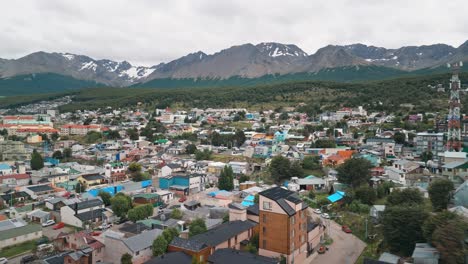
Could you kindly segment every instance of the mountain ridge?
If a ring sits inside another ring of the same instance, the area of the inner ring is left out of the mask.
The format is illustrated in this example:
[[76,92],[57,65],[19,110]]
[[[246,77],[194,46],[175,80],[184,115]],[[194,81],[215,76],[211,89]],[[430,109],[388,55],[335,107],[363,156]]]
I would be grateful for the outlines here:
[[71,77],[75,79],[103,84],[107,86],[124,87],[147,83],[159,79],[228,79],[233,77],[248,78],[258,78],[269,75],[282,75],[319,72],[324,69],[352,66],[379,66],[411,72],[426,69],[436,68],[449,62],[460,60],[468,60],[468,40],[457,48],[446,44],[439,44],[416,46],[406,46],[396,49],[390,49],[357,43],[348,45],[328,45],[319,49],[313,54],[308,54],[294,44],[285,44],[273,42],[263,42],[255,45],[250,43],[232,46],[212,54],[207,54],[201,51],[191,53],[166,63],[161,63],[150,67],[133,65],[126,61],[119,62],[105,59],[94,59],[85,55],[80,55],[69,53],[50,53],[39,51],[17,59],[0,59],[0,79],[31,74],[51,73]]

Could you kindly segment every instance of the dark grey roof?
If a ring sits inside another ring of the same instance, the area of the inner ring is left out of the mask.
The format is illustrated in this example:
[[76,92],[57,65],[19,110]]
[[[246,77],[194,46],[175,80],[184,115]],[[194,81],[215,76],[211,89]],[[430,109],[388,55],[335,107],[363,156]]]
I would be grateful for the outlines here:
[[101,219],[103,216],[103,209],[98,209],[89,211],[81,213],[80,213],[74,216],[76,217],[82,221],[86,221],[95,219],[97,218]]
[[228,207],[235,210],[239,210],[241,211],[246,209],[243,205],[239,203],[233,203],[235,202],[228,204]]
[[38,185],[36,186],[28,186],[27,188],[32,191],[35,192],[40,192],[51,191],[54,189],[48,185]]
[[[295,209],[290,206],[286,201],[293,202],[291,203],[297,204],[302,203],[302,201],[298,195],[296,193],[280,187],[276,187],[260,192],[259,194],[274,201],[290,216],[295,214],[296,213]],[[304,208],[304,205],[301,207]]]
[[240,263],[245,264],[274,264],[278,263],[278,259],[271,258],[258,255],[247,252],[227,248],[223,249],[219,249],[215,251],[213,255],[209,256],[208,262],[214,264],[236,264]]
[[64,262],[64,257],[69,254],[73,252],[71,251],[66,251],[68,252],[64,252],[54,255],[42,260],[44,262],[42,263],[51,264],[63,264]]
[[124,224],[119,230],[123,232],[135,234],[138,234],[145,230],[149,230],[151,228],[149,228],[145,225],[141,223],[124,223]]
[[268,198],[277,201],[275,200],[283,199],[287,200],[295,204],[298,204],[302,202],[300,198],[296,193],[280,187],[275,187],[268,189],[259,193],[259,195],[261,195]]
[[257,204],[253,204],[255,205],[252,205],[248,207],[247,208],[247,213],[253,215],[257,215],[258,217],[259,213],[259,205]]
[[196,205],[200,205],[200,202],[195,200],[191,200],[186,202],[185,201],[184,206],[188,206],[191,207]]
[[390,264],[390,263],[382,261],[376,260],[365,258],[363,262],[363,264]]
[[93,174],[95,175],[91,175],[81,176],[88,181],[101,180],[105,179],[105,177],[101,175],[97,174]]
[[79,210],[85,209],[93,207],[101,206],[103,205],[103,201],[101,199],[97,198],[96,199],[92,199],[83,201],[75,204],[75,205],[70,205],[70,207],[74,209],[76,207],[74,207],[76,204],[77,208]]
[[237,220],[239,221],[232,221],[224,223],[212,229],[211,229],[204,233],[195,236],[189,239],[192,240],[199,241],[211,246],[216,246],[225,241],[239,234],[252,228],[258,224],[250,220],[244,221]]
[[166,165],[172,169],[176,168],[180,168],[182,166],[179,164],[174,163],[170,163]]
[[191,251],[198,252],[207,247],[208,247],[208,245],[202,242],[195,240],[189,239],[185,239],[178,237],[173,237],[175,238],[171,241],[170,245],[176,247],[186,249]]
[[164,254],[158,257],[153,258],[143,263],[146,264],[191,264],[192,262],[192,257],[183,252],[172,252]]
[[307,232],[309,232],[316,228],[319,224],[314,222],[308,222],[307,225]]

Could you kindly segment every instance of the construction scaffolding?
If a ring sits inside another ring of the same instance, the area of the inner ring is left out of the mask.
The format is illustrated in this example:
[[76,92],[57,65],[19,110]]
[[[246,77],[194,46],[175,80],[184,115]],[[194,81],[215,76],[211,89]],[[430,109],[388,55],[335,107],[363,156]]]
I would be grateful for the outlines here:
[[452,70],[452,76],[450,80],[450,90],[449,111],[447,123],[448,130],[447,139],[447,151],[458,152],[462,150],[461,131],[460,114],[461,105],[460,100],[460,92],[461,84],[460,80],[458,76],[462,62],[457,62],[448,65]]

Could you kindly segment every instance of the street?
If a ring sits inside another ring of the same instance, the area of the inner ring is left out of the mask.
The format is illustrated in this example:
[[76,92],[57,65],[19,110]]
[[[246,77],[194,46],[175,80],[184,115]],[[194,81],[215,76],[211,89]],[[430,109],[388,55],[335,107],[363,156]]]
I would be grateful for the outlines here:
[[336,264],[354,264],[357,260],[366,246],[366,244],[354,235],[346,233],[341,230],[341,226],[330,219],[329,224],[330,228],[329,232],[330,236],[333,240],[332,244],[328,246],[329,250],[324,254],[320,254],[314,259],[309,263],[313,264],[317,263]]

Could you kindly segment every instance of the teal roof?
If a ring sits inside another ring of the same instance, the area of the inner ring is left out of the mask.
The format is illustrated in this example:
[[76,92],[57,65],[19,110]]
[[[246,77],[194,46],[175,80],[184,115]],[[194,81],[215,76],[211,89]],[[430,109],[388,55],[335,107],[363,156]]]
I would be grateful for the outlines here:
[[147,219],[143,220],[140,220],[136,222],[139,223],[143,224],[148,227],[151,228],[152,228],[153,224],[161,225],[163,223],[159,220],[153,219]]
[[342,199],[345,195],[345,193],[340,191],[338,191],[333,194],[327,197],[328,200],[333,203],[338,201]]
[[312,179],[317,178],[317,177],[313,175],[310,175],[304,178],[308,179]]
[[137,194],[132,197],[135,198],[139,198],[150,199],[154,199],[159,197],[159,195],[155,193],[140,193],[142,194]]

